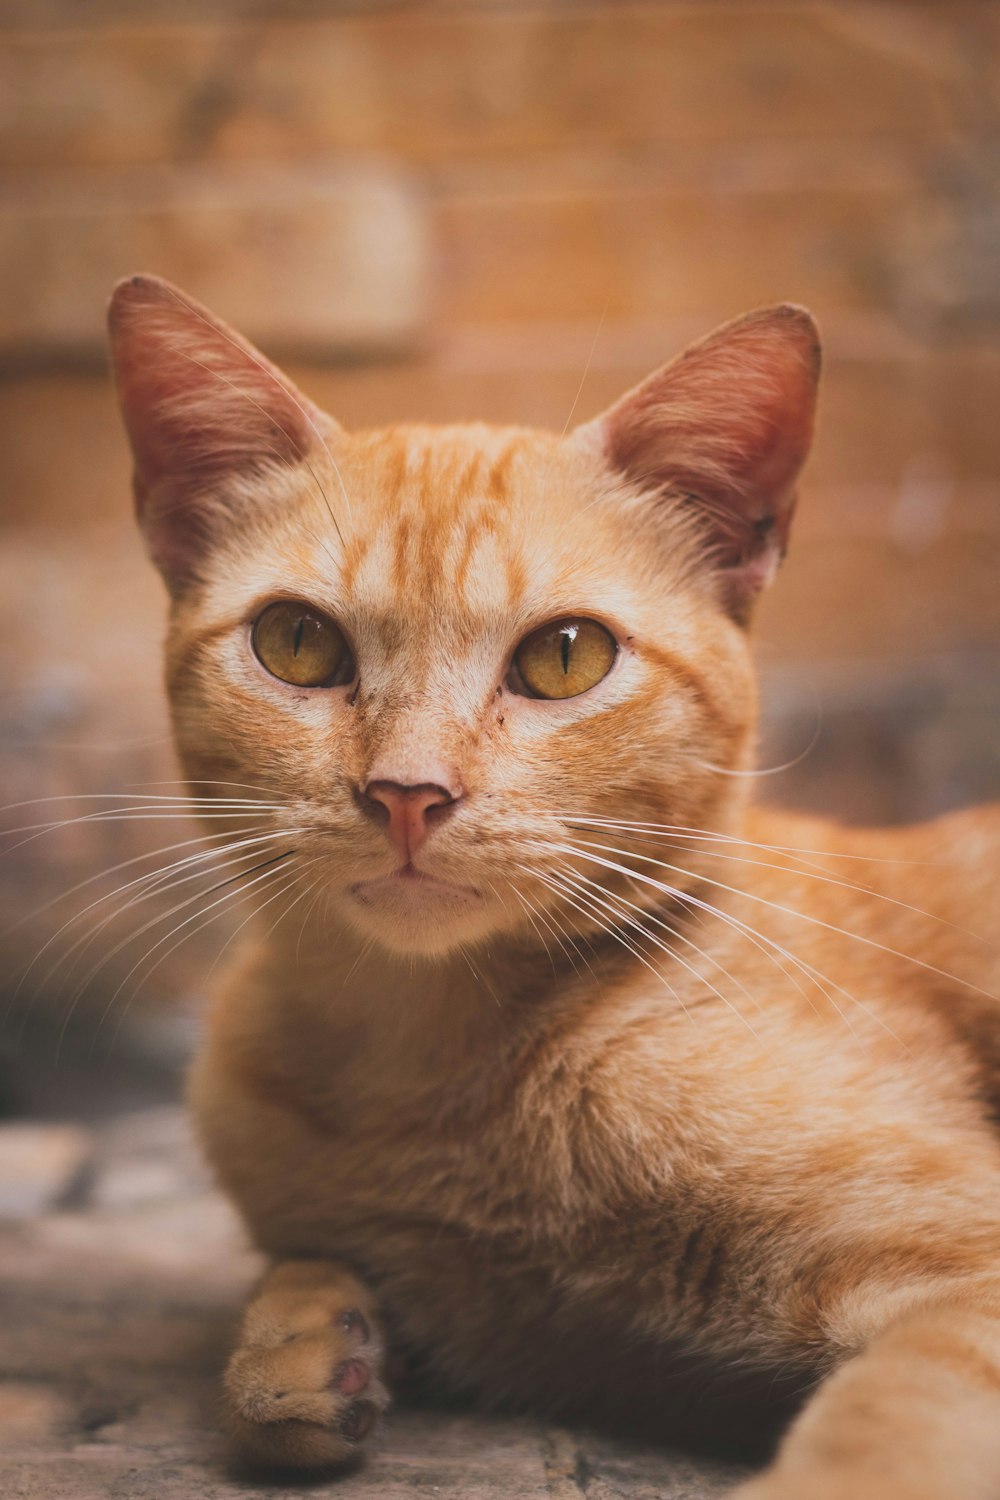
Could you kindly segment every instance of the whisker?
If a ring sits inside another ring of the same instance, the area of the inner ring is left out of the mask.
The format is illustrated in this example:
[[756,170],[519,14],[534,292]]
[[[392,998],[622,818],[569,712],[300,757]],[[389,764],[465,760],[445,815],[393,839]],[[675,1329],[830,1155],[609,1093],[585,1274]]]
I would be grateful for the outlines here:
[[[695,912],[719,920],[732,931],[748,941],[791,982],[805,1001],[818,1014],[818,1008],[799,978],[799,974],[812,983],[836,1010],[857,1040],[857,1035],[851,1022],[826,987],[827,982],[832,986],[834,981],[825,981],[819,970],[802,960],[775,940],[757,932],[754,928],[716,906],[678,888],[652,881],[646,876],[629,872],[628,878],[641,889],[655,889],[665,891]],[[853,1004],[862,1005],[841,986],[835,986]]]
[[221,786],[263,792],[272,798],[277,797],[282,804],[284,799],[280,789],[252,784],[212,778],[189,778],[164,779],[147,782],[127,783],[138,787],[179,785],[184,786]]
[[[137,968],[182,928],[197,920],[204,912],[213,910],[235,894],[242,894],[277,871],[273,868],[294,855],[294,849],[268,858],[248,870],[241,872],[174,908],[174,913],[200,898],[201,894],[209,895],[226,888],[252,875],[256,877],[236,892],[229,891],[208,907],[189,916],[154,943],[128,971],[111,996],[102,1015],[102,1021],[113,1006],[125,985],[135,972]],[[72,998],[60,1032],[56,1055],[57,1060],[67,1027],[78,1002],[92,976],[88,976],[83,986],[78,988]],[[151,922],[142,931],[155,924]],[[107,961],[102,959],[100,967]]]
[[860,1040],[850,1020],[829,992],[829,988],[836,990],[867,1015],[902,1046],[906,1046],[888,1024],[843,987],[770,937],[755,930],[740,919],[695,895],[613,862],[574,846],[547,845],[554,850],[573,853],[598,865],[622,874],[633,881],[660,891],[721,920],[759,948],[765,943],[764,951],[773,950],[772,961],[795,984],[804,998],[808,998],[793,976],[788,974],[778,956],[790,963],[812,981],[834,1008],[856,1039]]
[[[274,862],[277,856],[255,866],[249,871],[240,871],[234,876],[203,891],[198,891],[173,906],[166,913],[159,913],[115,944],[108,952],[104,953],[76,988],[71,1000],[71,1013],[82,995],[104,967],[124,949],[160,922],[168,920],[179,912],[257,869]],[[100,928],[88,938],[87,947],[107,924],[105,920]],[[290,831],[285,829],[278,837],[289,837]],[[229,861],[222,868],[230,867],[236,860]]]
[[371,937],[360,950],[350,968],[345,975],[342,984],[341,994],[346,988],[347,984],[362,962],[368,955],[374,946],[376,941],[375,937]]
[[43,915],[61,902],[68,899],[88,886],[137,864],[194,844],[218,840],[218,832],[210,832],[158,848],[145,851],[89,876],[75,885],[51,898],[40,906],[17,919],[0,932],[0,940],[5,940],[21,927]]
[[[0,808],[0,813],[10,812],[22,807],[41,805],[54,802],[78,802],[100,800],[120,801],[132,798],[142,802],[169,802],[197,808],[202,804],[233,806],[264,806],[272,808],[281,807],[283,803],[253,799],[222,797],[207,798],[175,794],[131,793],[124,791],[109,793],[69,793],[26,799],[8,804]],[[149,783],[149,785],[163,785],[172,783]],[[23,830],[15,829],[9,831],[18,832]]]
[[[635,905],[609,893],[605,896],[594,895],[594,899],[614,913],[615,905],[619,907],[618,915],[636,929],[711,991],[747,1029],[775,1066],[780,1066],[768,1047],[752,1025],[722,992],[669,945],[652,933],[636,918],[620,911],[620,904]],[[581,882],[600,890],[598,883],[586,877],[574,877],[574,884]],[[634,906],[635,911],[642,910]]]
[[595,331],[582,375],[567,417],[560,435],[560,441],[564,439],[576,410],[588,375],[592,364],[598,341],[606,319],[610,303],[610,295],[606,300]]
[[774,775],[795,767],[807,758],[815,748],[822,732],[822,713],[818,711],[815,727],[808,743],[802,751],[792,758],[781,764],[762,768],[738,769],[724,767],[708,762],[698,762],[700,767],[715,774],[739,778],[755,778]]
[[698,829],[683,825],[668,825],[642,821],[606,818],[567,813],[561,816],[568,826],[587,825],[624,831],[640,830],[651,834],[664,833],[677,837],[740,844],[768,852],[838,859],[850,859],[870,863],[943,868],[942,861],[909,860],[843,851],[804,849],[799,847],[757,843],[741,836],[727,834],[719,830]]
[[[612,899],[632,909],[643,919],[650,921],[670,934],[674,938],[690,947],[696,953],[706,960],[738,989],[757,1010],[762,1012],[763,1008],[760,1001],[749,992],[740,980],[736,978],[726,966],[712,954],[698,944],[679,927],[674,927],[650,910],[616,893]],[[602,889],[597,881],[578,872],[573,872],[577,878],[589,884]],[[704,981],[708,982],[692,968],[691,972]]]
[[[531,907],[553,935],[560,949],[566,957],[576,975],[580,975],[574,954],[573,937],[567,934],[565,938],[561,933],[544,906],[540,905]],[[596,981],[597,977],[590,962],[584,953],[575,950],[577,955],[584,963]],[[539,873],[522,864],[517,867],[524,873],[536,878]],[[593,945],[586,933],[582,933],[580,938],[594,951]],[[523,899],[528,900],[524,893],[520,893]]]
[[[29,963],[12,995],[10,1005],[15,1002],[35,965],[64,932],[97,907],[138,886],[148,883],[147,889],[138,900],[159,891],[161,882],[176,872],[193,865],[200,865],[219,855],[255,845],[269,838],[283,836],[276,832],[272,834],[258,835],[243,841],[210,848],[171,862],[167,867],[159,867],[121,885],[91,902],[81,910],[74,913],[48,938]],[[161,853],[195,843],[202,843],[208,840],[217,840],[218,834],[212,833],[171,846],[164,850],[143,854],[88,879],[42,907],[36,916],[61,900],[93,882],[128,866]],[[137,902],[134,898],[123,907],[111,913],[108,920],[112,920]],[[51,968],[40,983],[42,989],[55,971]],[[58,961],[63,963],[76,947]],[[251,834],[253,829],[236,831]],[[103,931],[103,923],[96,931]]]
[[553,876],[547,873],[537,872],[539,878],[590,921],[595,922],[599,928],[617,941],[638,959],[658,980],[668,991],[684,1012],[688,1019],[692,1019],[689,1011],[673,986],[662,972],[656,968],[634,944],[622,934],[616,925],[610,925],[602,919],[599,911],[590,910],[579,902],[567,888]]
[[301,962],[301,944],[310,917],[324,894],[325,883],[321,873],[309,888],[315,892],[314,898],[305,911],[296,942],[295,953],[296,966]]
[[532,927],[548,958],[552,969],[554,979],[558,981],[558,971],[550,948],[535,918],[533,909],[524,895],[510,878],[506,877],[507,883],[524,908],[529,922]]
[[[0,857],[6,857],[51,832],[90,824],[103,825],[136,821],[152,822],[179,821],[189,824],[195,820],[190,810],[166,812],[158,810],[142,811],[133,809],[120,813],[102,812],[40,825],[32,825],[28,836],[0,851]],[[254,810],[244,808],[226,812],[198,811],[198,822],[214,821],[220,822],[254,815]],[[26,829],[14,829],[6,832],[21,833]],[[263,808],[258,815],[263,816]]]
[[[699,848],[694,851],[700,856],[744,864],[814,880],[865,895],[941,924],[985,944],[987,940],[947,918],[890,895],[871,886],[843,879],[817,867],[803,867],[800,858],[794,867],[708,848]],[[670,842],[667,834],[654,835],[645,834],[631,834],[636,842],[654,844],[658,847],[672,849],[679,853],[690,852]],[[754,844],[747,846],[766,850],[768,846]],[[741,844],[743,840],[734,837],[731,842]],[[774,852],[785,852],[774,848]]]
[[[951,982],[959,984],[989,999],[997,999],[995,995],[976,985],[911,954],[907,954],[866,935],[849,931],[808,912],[801,912],[753,892],[744,890],[699,873],[694,877],[715,887],[756,902],[795,918],[805,921],[846,938],[853,939],[884,953],[915,965]],[[695,873],[681,867],[637,853],[631,853],[632,857],[690,877]],[[619,854],[628,853],[614,847],[588,843],[588,847],[603,849],[607,852]]]
[[[125,1018],[143,986],[162,963],[186,941],[213,923],[222,912],[214,911],[206,919],[169,946],[151,966],[138,979],[120,1012],[109,1042],[109,1051],[113,1047]],[[107,1003],[98,1021],[91,1047],[93,1052],[105,1022],[117,1001],[120,991],[132,973],[155,952],[157,948],[187,924],[180,923],[142,956]],[[275,893],[257,906],[226,940],[216,956],[206,978],[206,983],[226,949],[238,933],[271,902],[287,892],[297,881],[297,874],[292,874],[291,878],[281,885]],[[238,900],[245,896],[249,886],[229,892],[225,900],[234,899]],[[265,872],[266,875],[286,873],[283,867]],[[199,914],[195,913],[188,921],[194,921]],[[250,886],[260,883],[254,880]],[[265,876],[258,878],[263,881]]]
[[493,999],[498,1009],[503,1010],[501,1001],[492,985],[479,973],[465,947],[461,945],[458,951],[478,983]]
[[[322,856],[315,856],[300,868],[291,870],[286,866],[281,868],[288,878],[273,895],[269,896],[263,903],[251,910],[247,917],[229,934],[215,956],[201,983],[203,987],[207,986],[225,953],[247,925],[275,900],[301,884],[309,870],[321,860]],[[178,945],[170,948],[142,978],[143,983]],[[274,931],[275,921],[263,936],[264,940]],[[279,922],[285,913],[279,913]],[[202,929],[195,927],[194,933]],[[188,940],[186,935],[180,942]]]

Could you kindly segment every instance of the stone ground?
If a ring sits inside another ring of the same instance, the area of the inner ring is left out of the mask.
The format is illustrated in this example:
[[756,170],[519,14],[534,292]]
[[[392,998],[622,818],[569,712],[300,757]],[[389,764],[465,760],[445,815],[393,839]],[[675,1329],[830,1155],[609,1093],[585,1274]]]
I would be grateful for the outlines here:
[[217,1380],[245,1288],[257,1269],[231,1213],[206,1180],[178,1107],[147,1109],[88,1127],[31,1122],[0,1124],[0,1493],[8,1500],[236,1500],[309,1494],[348,1500],[401,1500],[405,1496],[498,1500],[708,1500],[723,1495],[735,1472],[700,1460],[522,1420],[485,1418],[457,1412],[394,1411],[381,1449],[362,1472],[313,1485],[256,1484],[229,1473],[215,1423]]

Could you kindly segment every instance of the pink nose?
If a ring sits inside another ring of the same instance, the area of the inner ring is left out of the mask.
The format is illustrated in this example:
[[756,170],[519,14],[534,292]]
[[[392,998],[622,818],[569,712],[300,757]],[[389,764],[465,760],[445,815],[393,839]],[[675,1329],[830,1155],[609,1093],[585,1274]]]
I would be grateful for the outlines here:
[[434,823],[440,820],[458,799],[438,784],[405,785],[392,781],[371,781],[362,792],[362,801],[368,811],[384,825],[390,841],[405,862],[409,863],[428,836]]

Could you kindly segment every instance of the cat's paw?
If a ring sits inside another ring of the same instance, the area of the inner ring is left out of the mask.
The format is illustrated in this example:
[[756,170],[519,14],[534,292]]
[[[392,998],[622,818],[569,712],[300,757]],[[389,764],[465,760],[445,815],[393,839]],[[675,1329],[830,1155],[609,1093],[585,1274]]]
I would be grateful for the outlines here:
[[383,1349],[371,1297],[351,1274],[331,1262],[283,1262],[267,1276],[246,1310],[239,1343],[229,1362],[224,1379],[227,1423],[239,1459],[257,1466],[282,1469],[322,1469],[355,1462],[370,1444],[389,1399],[382,1377]]

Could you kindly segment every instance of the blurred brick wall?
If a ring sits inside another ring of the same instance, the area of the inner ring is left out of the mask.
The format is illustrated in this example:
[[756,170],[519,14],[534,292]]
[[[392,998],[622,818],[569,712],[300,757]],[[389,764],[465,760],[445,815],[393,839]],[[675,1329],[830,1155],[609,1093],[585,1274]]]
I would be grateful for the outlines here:
[[[1000,5],[959,1],[801,4],[478,0],[465,4],[241,4],[239,0],[7,0],[0,58],[0,360],[0,453],[3,466],[2,657],[6,722],[3,770],[11,797],[107,790],[170,775],[155,656],[163,605],[131,530],[125,452],[100,361],[100,308],[112,279],[141,265],[175,277],[284,358],[309,392],[347,424],[474,418],[555,425],[588,418],[689,339],[754,304],[784,298],[807,302],[822,320],[828,355],[820,428],[788,566],[762,613],[759,648],[774,715],[766,753],[782,759],[819,740],[798,767],[767,782],[772,794],[873,819],[907,817],[1000,788],[998,656],[1000,597]],[[140,832],[88,828],[34,842],[5,867],[11,906],[54,889],[53,855],[74,880],[130,853]],[[177,986],[168,962],[145,993]],[[26,952],[45,928],[26,926]]]

